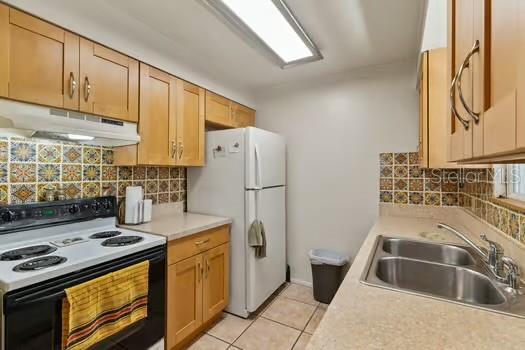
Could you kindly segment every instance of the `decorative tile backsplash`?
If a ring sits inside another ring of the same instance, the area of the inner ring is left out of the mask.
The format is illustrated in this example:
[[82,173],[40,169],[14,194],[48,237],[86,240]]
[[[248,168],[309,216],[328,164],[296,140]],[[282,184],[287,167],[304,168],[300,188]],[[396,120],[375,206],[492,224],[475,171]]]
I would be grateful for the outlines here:
[[380,154],[380,181],[379,185],[380,193],[380,202],[387,203],[438,206],[457,206],[459,199],[459,176],[458,171],[447,169],[423,169],[419,168],[419,160],[418,153],[413,152],[411,153],[384,153]]
[[180,202],[186,200],[186,168],[150,167],[118,167],[114,165],[113,150],[109,148],[57,143],[16,138],[18,139],[0,139],[0,204],[19,204],[45,200],[46,189],[62,189],[67,199],[96,197],[102,195],[116,195],[121,199],[125,194],[125,187],[130,186],[143,186],[146,197],[156,203]]
[[419,169],[418,153],[381,153],[380,158],[380,178],[379,182],[380,196],[379,200],[383,203],[436,206],[461,206],[488,224],[501,231],[516,241],[525,244],[525,210],[518,211],[513,207],[495,199],[494,194],[494,169]]

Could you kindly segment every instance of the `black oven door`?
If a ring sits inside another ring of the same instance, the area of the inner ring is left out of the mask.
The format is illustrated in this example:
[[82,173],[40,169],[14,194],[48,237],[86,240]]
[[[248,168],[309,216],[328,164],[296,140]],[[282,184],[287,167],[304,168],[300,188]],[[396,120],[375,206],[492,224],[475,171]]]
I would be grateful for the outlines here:
[[62,325],[61,314],[62,300],[65,295],[64,289],[73,286],[146,260],[150,260],[149,276],[148,318],[136,323],[98,344],[94,349],[98,350],[111,349],[146,350],[164,338],[165,322],[165,284],[166,262],[166,247],[161,246],[105,263],[81,270],[71,274],[8,293],[4,297],[4,346],[6,350],[61,350],[61,333]]

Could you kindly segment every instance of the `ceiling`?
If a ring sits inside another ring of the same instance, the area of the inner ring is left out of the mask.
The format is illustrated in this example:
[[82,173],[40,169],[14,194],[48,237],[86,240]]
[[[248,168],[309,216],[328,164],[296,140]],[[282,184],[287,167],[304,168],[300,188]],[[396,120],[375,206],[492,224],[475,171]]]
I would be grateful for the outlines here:
[[[286,0],[289,6],[324,55],[324,60],[283,70],[234,32],[197,0],[95,0],[91,1],[71,0],[46,1],[46,5],[81,16],[84,20],[99,24],[128,36],[132,39],[147,41],[149,46],[166,56],[226,84],[236,89],[242,89],[254,92],[276,85],[302,81],[308,82],[322,75],[352,70],[359,68],[416,58],[420,42],[424,1],[414,0]],[[26,4],[32,1],[12,1]]]

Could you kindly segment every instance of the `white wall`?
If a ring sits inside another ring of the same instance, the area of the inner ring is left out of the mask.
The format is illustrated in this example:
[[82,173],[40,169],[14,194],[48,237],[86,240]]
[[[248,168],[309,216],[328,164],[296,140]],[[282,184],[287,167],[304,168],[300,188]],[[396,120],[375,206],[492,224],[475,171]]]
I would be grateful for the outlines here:
[[229,86],[213,76],[212,72],[203,72],[195,69],[189,64],[177,58],[177,53],[184,50],[179,48],[176,42],[111,6],[103,0],[75,1],[53,0],[40,1],[28,0],[7,0],[6,2],[14,6],[121,52],[196,84],[251,107],[255,107],[253,93]]
[[382,152],[406,152],[416,150],[418,139],[418,96],[413,85],[415,62],[411,62],[371,68],[343,76],[334,76],[293,86],[279,87],[266,94],[257,97],[257,126],[284,135],[288,143],[287,156],[287,252],[293,280],[311,282],[311,274],[307,253],[312,248],[329,248],[355,256],[377,215],[379,166],[378,154]]
[[426,15],[421,52],[436,48],[447,47],[447,33],[448,1],[444,0],[428,0],[428,5]]

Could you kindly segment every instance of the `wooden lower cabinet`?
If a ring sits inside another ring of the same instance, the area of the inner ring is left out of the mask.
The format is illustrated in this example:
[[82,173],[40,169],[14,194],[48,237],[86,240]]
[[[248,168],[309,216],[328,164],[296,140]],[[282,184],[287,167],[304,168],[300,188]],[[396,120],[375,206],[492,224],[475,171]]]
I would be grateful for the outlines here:
[[[224,226],[217,229],[213,229],[170,243],[168,250],[167,287],[167,315],[166,350],[179,349],[185,346],[217,318],[229,303],[229,226]],[[196,254],[188,258],[188,254]],[[225,237],[228,241],[224,243]]]

